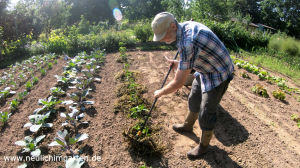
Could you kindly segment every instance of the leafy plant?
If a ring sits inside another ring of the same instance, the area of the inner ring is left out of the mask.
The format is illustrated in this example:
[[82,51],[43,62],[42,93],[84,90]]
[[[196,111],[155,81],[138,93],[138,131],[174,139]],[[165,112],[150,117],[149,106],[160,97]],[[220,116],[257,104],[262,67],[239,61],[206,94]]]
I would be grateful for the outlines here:
[[36,77],[33,77],[32,82],[33,85],[36,85],[39,81],[40,80]]
[[280,101],[285,100],[285,96],[286,97],[284,92],[282,90],[278,89],[278,90],[272,92],[272,95],[277,99],[282,100]]
[[252,89],[253,92],[263,97],[268,98],[269,96],[266,89],[264,89],[262,85],[258,84],[256,84]]
[[250,79],[249,75],[247,73],[243,72],[242,74],[241,72],[241,76],[244,78]]
[[84,122],[80,120],[85,117],[84,113],[80,113],[78,109],[76,107],[70,106],[69,107],[71,111],[70,113],[61,113],[60,116],[67,119],[66,120],[62,125],[63,126],[70,124],[76,129],[77,129],[77,125],[78,123],[81,124],[86,124],[89,122]]
[[10,104],[10,107],[12,111],[16,111],[18,109],[20,102],[19,103],[18,99],[13,99]]
[[2,125],[5,125],[7,122],[11,114],[12,113],[4,112],[0,112],[0,123],[1,121]]
[[50,115],[51,112],[47,112],[47,113],[43,115],[41,114],[30,115],[28,118],[29,118],[30,122],[31,123],[27,123],[23,126],[26,127],[30,127],[30,131],[33,132],[37,132],[40,128],[44,127],[49,128],[53,126],[53,124],[51,123],[46,123],[46,119],[48,119]]
[[6,100],[7,97],[11,95],[16,94],[16,92],[15,91],[11,91],[10,88],[11,87],[6,87],[4,90],[0,91],[0,103]]
[[37,145],[41,140],[45,138],[45,135],[41,135],[43,136],[39,136],[35,138],[29,137],[31,136],[27,136],[23,139],[25,140],[18,141],[14,143],[19,146],[23,146],[24,147],[22,153],[29,152],[30,152],[31,156],[33,157],[37,157],[41,155],[41,151],[37,146]]
[[50,89],[51,91],[51,95],[55,97],[60,97],[66,94],[60,87],[54,87]]
[[78,134],[74,137],[72,138],[70,134],[69,135],[67,130],[62,131],[58,131],[57,134],[57,138],[56,136],[55,141],[51,142],[48,146],[61,146],[63,150],[69,150],[74,156],[74,153],[72,149],[72,145],[76,144],[76,143],[84,140],[88,138],[88,134]]
[[28,94],[28,92],[26,91],[22,91],[24,92],[20,92],[18,95],[18,99],[21,103],[24,99]]
[[50,109],[50,111],[54,109],[55,105],[59,104],[63,101],[61,101],[56,98],[52,96],[51,96],[47,99],[39,99],[38,103],[40,104],[38,105],[43,105],[43,111],[46,110],[44,111],[49,111]]
[[139,105],[130,109],[130,113],[131,111],[130,116],[133,118],[137,118],[139,116],[145,115],[145,112],[148,112],[149,110],[145,108],[144,104],[140,105]]
[[52,62],[48,63],[48,68],[50,71],[53,67],[53,64],[51,63]]
[[29,81],[27,82],[26,82],[25,86],[27,91],[30,91],[31,90],[33,86],[31,82]]
[[41,72],[41,76],[45,76],[46,74],[46,70],[45,69],[41,69],[40,72]]
[[141,122],[139,122],[134,126],[131,128],[137,132],[136,135],[137,137],[141,137],[148,136],[150,135],[149,131],[149,127],[148,126],[144,126],[144,128],[141,126],[145,123]]
[[298,115],[296,114],[292,114],[291,117],[291,119],[297,123],[298,128],[300,128],[300,119]]

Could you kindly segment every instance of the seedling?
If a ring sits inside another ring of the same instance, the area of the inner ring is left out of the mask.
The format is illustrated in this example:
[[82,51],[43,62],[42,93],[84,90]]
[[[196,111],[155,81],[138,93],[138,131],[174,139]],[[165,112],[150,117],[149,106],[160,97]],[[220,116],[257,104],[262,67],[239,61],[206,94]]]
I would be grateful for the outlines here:
[[285,96],[286,97],[284,92],[282,90],[278,89],[278,90],[272,92],[272,95],[277,99],[281,100],[281,101],[285,100]]
[[300,128],[300,119],[298,115],[296,114],[292,114],[291,117],[291,119],[297,123],[298,128]]
[[48,110],[53,111],[55,106],[55,105],[59,104],[63,101],[61,101],[56,98],[52,96],[51,96],[47,99],[39,99],[38,103],[40,104],[38,105],[43,105],[42,111],[50,111]]
[[47,112],[47,113],[43,115],[39,114],[31,115],[28,117],[30,121],[30,123],[27,123],[23,126],[26,127],[30,127],[30,131],[32,132],[36,132],[41,128],[43,127],[48,128],[52,127],[54,125],[51,123],[46,123],[46,119],[48,119],[50,115],[51,112]]
[[252,89],[253,92],[263,97],[268,98],[269,96],[266,89],[262,88],[264,87],[259,84],[256,84]]
[[65,95],[66,93],[59,87],[54,87],[50,89],[51,91],[51,95],[55,97],[61,97]]
[[31,136],[27,136],[23,139],[25,140],[18,141],[14,143],[19,146],[23,146],[24,147],[22,153],[29,152],[30,152],[31,156],[33,157],[37,157],[41,155],[41,151],[37,146],[37,145],[41,140],[45,138],[45,135],[40,136],[35,138],[29,137]]
[[56,137],[54,142],[50,143],[49,146],[61,146],[63,150],[69,150],[73,155],[74,153],[71,148],[72,145],[76,144],[76,143],[84,140],[88,138],[88,134],[78,134],[73,138],[72,139],[71,135],[67,133],[69,132],[66,130],[62,131],[58,131],[57,133],[57,137]]
[[39,81],[40,80],[36,77],[33,77],[32,82],[33,85],[36,85]]
[[61,113],[60,116],[67,119],[66,120],[63,124],[62,122],[62,126],[67,126],[65,125],[71,124],[75,129],[76,131],[77,129],[77,125],[84,124],[88,124],[88,122],[84,122],[80,120],[85,117],[84,113],[80,113],[78,109],[76,107],[70,106],[69,107],[71,111],[70,113]]
[[26,91],[24,91],[18,94],[18,99],[21,103],[24,99],[28,94],[28,92]]
[[12,113],[4,112],[0,112],[0,121],[2,124],[3,127],[7,122],[11,114]]
[[30,92],[33,86],[31,82],[29,81],[27,82],[26,82],[25,86],[27,91],[29,92],[29,90]]
[[145,115],[146,112],[149,112],[149,110],[145,108],[146,107],[142,104],[143,105],[139,105],[130,109],[130,113],[131,111],[130,116],[133,118],[138,118],[136,117],[141,116]]
[[45,69],[41,69],[40,73],[41,71],[41,76],[45,76],[46,74],[46,70]]
[[18,108],[20,103],[17,99],[13,99],[10,104],[11,111],[16,111]]
[[10,91],[10,87],[6,87],[4,90],[0,91],[0,103],[6,100],[7,97],[11,95],[16,94],[16,92],[14,91]]
[[244,78],[250,79],[249,75],[247,73],[243,72],[242,74],[241,72],[241,76]]
[[53,67],[53,64],[51,63],[52,62],[48,63],[48,68],[50,71]]

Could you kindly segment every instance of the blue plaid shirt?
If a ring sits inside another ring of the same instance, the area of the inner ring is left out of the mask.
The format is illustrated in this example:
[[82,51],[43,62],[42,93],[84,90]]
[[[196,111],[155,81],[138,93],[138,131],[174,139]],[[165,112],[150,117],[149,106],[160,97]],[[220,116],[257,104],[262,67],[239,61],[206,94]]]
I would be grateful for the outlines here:
[[200,75],[201,83],[201,88],[202,92],[207,92],[220,85],[224,81],[228,79],[232,79],[232,74],[234,70],[234,66],[230,57],[230,55],[223,43],[220,40],[209,28],[202,24],[196,22],[190,21],[185,22],[177,24],[178,28],[177,31],[177,46],[179,50],[180,56],[180,60],[178,69],[182,70],[193,69],[197,70],[196,74]]

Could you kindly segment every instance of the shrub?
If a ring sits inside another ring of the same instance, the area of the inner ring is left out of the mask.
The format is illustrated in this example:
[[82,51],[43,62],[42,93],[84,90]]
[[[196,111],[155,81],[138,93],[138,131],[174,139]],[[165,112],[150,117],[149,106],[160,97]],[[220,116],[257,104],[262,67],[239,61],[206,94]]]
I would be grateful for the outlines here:
[[268,46],[270,49],[274,49],[276,51],[280,51],[286,53],[291,56],[300,56],[300,42],[290,37],[288,37],[284,35],[276,34],[271,39],[268,45]]
[[65,38],[65,37],[62,32],[57,33],[57,31],[55,30],[53,31],[51,31],[51,32],[48,43],[47,44],[47,48],[48,52],[56,53],[58,54],[62,54],[65,50],[66,52],[67,46],[67,42]]
[[142,42],[145,42],[149,40],[153,33],[152,32],[151,26],[149,22],[144,22],[146,23],[140,23],[135,26],[134,31],[136,38]]

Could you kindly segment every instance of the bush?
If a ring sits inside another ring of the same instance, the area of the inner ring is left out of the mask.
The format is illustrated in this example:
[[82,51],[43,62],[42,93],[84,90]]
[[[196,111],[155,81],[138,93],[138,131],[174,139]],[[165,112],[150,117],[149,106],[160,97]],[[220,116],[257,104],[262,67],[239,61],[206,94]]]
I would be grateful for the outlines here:
[[49,39],[47,45],[47,51],[52,53],[61,54],[66,51],[67,47],[67,41],[65,37],[62,32],[60,32],[58,33],[59,30],[54,30],[52,31],[51,31]]
[[283,52],[291,56],[300,56],[300,42],[296,40],[293,38],[282,35],[276,34],[271,39],[268,45],[269,48],[278,51]]
[[142,42],[150,41],[149,40],[151,36],[152,38],[153,33],[152,32],[151,24],[149,22],[145,21],[144,23],[140,23],[135,26],[134,31],[136,38]]
[[227,47],[234,50],[238,50],[240,48],[247,50],[251,50],[260,48],[265,47],[267,47],[268,43],[269,43],[270,35],[269,33],[264,33],[260,31],[256,31],[252,32],[248,31],[246,27],[241,23],[228,21],[223,23],[213,21],[209,20],[203,20],[199,22],[203,23],[211,29],[220,39],[225,45]]

